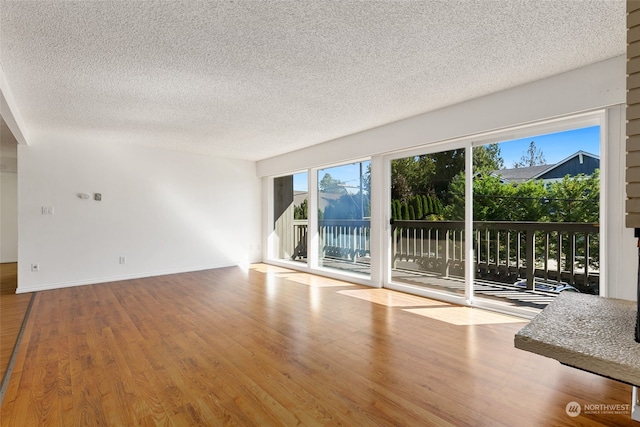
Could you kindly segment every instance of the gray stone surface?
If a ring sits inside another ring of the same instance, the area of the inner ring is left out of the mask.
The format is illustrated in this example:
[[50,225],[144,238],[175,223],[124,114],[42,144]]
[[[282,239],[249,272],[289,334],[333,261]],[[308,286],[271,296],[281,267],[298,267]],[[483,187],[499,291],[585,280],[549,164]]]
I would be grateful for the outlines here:
[[565,292],[561,294],[528,324],[517,333],[514,340],[515,347],[524,350],[555,359],[564,364],[568,365],[634,385],[640,386],[640,344],[635,341],[636,303],[631,301],[607,298],[583,294]]

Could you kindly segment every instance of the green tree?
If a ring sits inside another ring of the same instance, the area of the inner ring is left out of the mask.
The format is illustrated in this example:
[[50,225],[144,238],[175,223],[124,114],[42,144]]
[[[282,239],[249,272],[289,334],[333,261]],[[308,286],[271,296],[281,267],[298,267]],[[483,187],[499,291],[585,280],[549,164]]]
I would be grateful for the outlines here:
[[365,195],[366,194],[371,194],[370,190],[371,188],[371,163],[368,163],[367,167],[363,174],[361,178],[362,182],[362,189]]
[[[593,222],[599,222],[599,169],[591,176],[579,175],[574,177],[566,176],[561,180],[545,185],[542,180],[534,180],[516,184],[512,183],[502,183],[500,178],[491,174],[481,174],[476,176],[473,183],[473,192],[474,220],[479,221]],[[445,207],[445,218],[460,220],[464,219],[464,177],[460,175],[453,180],[451,187],[452,203]]]
[[391,207],[392,218],[396,220],[441,220],[443,212],[443,205],[435,196],[417,195],[408,202],[402,202],[397,199],[392,200]]
[[[449,189],[454,178],[465,171],[465,149],[455,149],[428,154],[397,159],[391,162],[392,176],[392,199],[397,199],[403,201],[408,201],[416,195],[433,195],[446,204],[450,202]],[[474,172],[486,172],[501,169],[504,163],[500,155],[500,149],[498,144],[490,144],[473,148]]]
[[415,214],[415,219],[419,220],[423,219],[424,215],[423,208],[422,197],[419,195],[415,195],[412,199],[412,204]]
[[435,196],[446,204],[451,203],[450,187],[454,178],[460,174],[464,174],[465,164],[465,150],[460,149],[434,153],[424,157],[432,167],[432,172],[428,178],[429,187],[423,193],[436,195]]
[[498,144],[489,144],[473,148],[473,165],[474,173],[478,173],[489,172],[501,169],[504,167],[504,162],[501,156],[500,148]]
[[395,211],[395,214],[393,218],[396,220],[401,220],[402,218],[402,206],[400,201],[396,199],[392,201],[392,204],[395,208],[394,213]]
[[294,219],[298,220],[307,219],[308,219],[308,202],[306,198],[305,199],[300,205],[296,206],[294,204]]
[[511,199],[515,194],[515,186],[508,184],[503,184],[499,177],[488,174],[476,176],[473,183],[474,195],[474,211],[473,216],[474,220],[479,221],[509,220],[511,217]]
[[595,173],[589,176],[581,174],[574,177],[566,176],[561,180],[554,182],[549,185],[549,208],[551,221],[564,222],[579,222],[594,223],[599,222],[599,169]]
[[418,156],[399,159],[391,160],[391,193],[392,199],[396,199],[406,203],[412,196],[426,192],[422,191],[424,187],[423,183],[427,181],[428,167]]
[[527,150],[521,157],[520,161],[514,163],[513,166],[514,168],[529,167],[541,165],[546,165],[546,160],[542,151],[536,147],[535,142],[531,141]]
[[[535,180],[517,184],[501,182],[500,177],[488,173],[477,175],[473,180],[473,217],[475,221],[548,221],[548,207],[545,202],[549,195],[544,183],[540,180]],[[453,203],[445,207],[445,216],[449,219],[460,220],[464,219],[465,195],[464,175],[459,175],[452,183],[451,191]]]
[[427,196],[423,194],[421,196],[423,208],[423,212],[424,216],[425,216],[429,215],[431,208],[430,204],[430,200]]
[[339,194],[346,193],[346,189],[344,187],[344,183],[341,181],[333,178],[329,173],[325,173],[325,174],[318,184],[320,192],[329,193],[335,193]]
[[546,222],[549,218],[549,212],[545,202],[548,192],[546,187],[542,180],[533,180],[521,183],[515,186],[515,194],[511,200],[508,199],[504,201],[512,205],[512,215],[509,221],[529,221]]
[[408,206],[406,202],[403,202],[401,206],[402,216],[402,220],[410,220],[410,216]]
[[446,204],[443,209],[443,217],[449,220],[455,220],[459,221],[464,220],[465,216],[465,178],[464,174],[460,173],[452,180],[450,188],[450,198],[449,203]]

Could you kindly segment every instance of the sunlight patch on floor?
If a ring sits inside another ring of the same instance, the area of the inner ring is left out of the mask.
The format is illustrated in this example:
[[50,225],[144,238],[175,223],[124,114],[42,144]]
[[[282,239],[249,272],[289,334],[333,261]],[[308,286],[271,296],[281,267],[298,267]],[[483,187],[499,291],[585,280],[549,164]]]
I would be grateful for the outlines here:
[[249,269],[254,271],[269,275],[274,275],[275,277],[311,287],[343,287],[354,286],[354,284],[340,280],[319,276],[290,269],[261,263],[249,265]]
[[261,264],[251,264],[249,267],[250,269],[258,272],[267,274],[270,273],[293,273],[293,270],[281,267],[265,264],[259,263]]
[[422,307],[441,306],[449,306],[450,304],[443,302],[386,289],[361,289],[359,290],[345,290],[339,291],[336,293],[361,299],[375,303],[391,307],[401,307],[418,306]]
[[312,287],[336,287],[355,286],[351,283],[333,279],[304,273],[299,273],[295,274],[287,275],[280,276],[290,281]]
[[452,306],[446,307],[427,308],[407,309],[403,309],[405,311],[416,314],[436,320],[456,325],[464,326],[494,324],[519,323],[525,323],[529,320],[476,308]]

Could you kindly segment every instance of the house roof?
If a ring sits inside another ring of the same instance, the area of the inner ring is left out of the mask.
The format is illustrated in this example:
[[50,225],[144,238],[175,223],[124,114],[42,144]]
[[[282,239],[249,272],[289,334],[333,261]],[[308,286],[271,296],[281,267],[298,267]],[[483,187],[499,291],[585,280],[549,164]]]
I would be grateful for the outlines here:
[[624,0],[536,1],[508,0],[438,0],[415,2],[364,2],[347,0],[299,2],[118,1],[82,2],[0,0],[0,69],[3,93],[11,93],[27,140],[93,141],[108,144],[135,144],[252,160],[274,156],[549,77],[624,54],[626,50],[626,4]]
[[599,160],[599,156],[581,150],[554,164],[541,165],[537,166],[503,169],[499,170],[495,170],[491,173],[496,176],[500,176],[503,180],[511,182],[522,182],[534,179],[542,178],[547,174],[555,169],[556,169],[573,159],[580,156],[590,157]]
[[552,165],[538,165],[540,166],[525,167],[506,169],[497,170],[492,172],[495,176],[501,176],[504,180],[512,182],[521,182],[526,181],[532,179],[536,176],[545,171]]
[[304,200],[308,199],[308,192],[306,191],[300,191],[294,190],[294,202],[293,200],[294,205],[299,206],[304,202]]
[[548,168],[539,172],[531,178],[533,179],[542,177],[543,175],[547,174],[553,170],[560,167],[564,164],[577,157],[584,156],[593,158],[599,160],[599,156],[580,150],[557,163],[549,166]]

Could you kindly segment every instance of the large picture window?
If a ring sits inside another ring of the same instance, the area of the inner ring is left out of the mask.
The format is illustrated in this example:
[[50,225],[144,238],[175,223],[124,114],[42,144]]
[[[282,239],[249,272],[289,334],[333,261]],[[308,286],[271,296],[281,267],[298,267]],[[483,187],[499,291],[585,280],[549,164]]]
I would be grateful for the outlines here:
[[370,178],[370,162],[365,161],[318,170],[317,204],[318,208],[318,265],[327,268],[345,271],[370,276],[370,237],[371,233]]
[[359,283],[381,286],[462,304],[481,306],[530,316],[538,312],[562,292],[578,292],[606,296],[604,276],[606,249],[608,208],[602,204],[600,151],[604,118],[600,112],[449,141],[376,157],[371,160],[318,168],[273,179],[273,240],[269,259],[305,266],[314,271],[332,276],[347,276]]
[[474,147],[473,204],[475,262],[474,296],[526,308],[542,309],[561,292],[575,292],[599,294],[600,268],[600,125],[538,135]]

